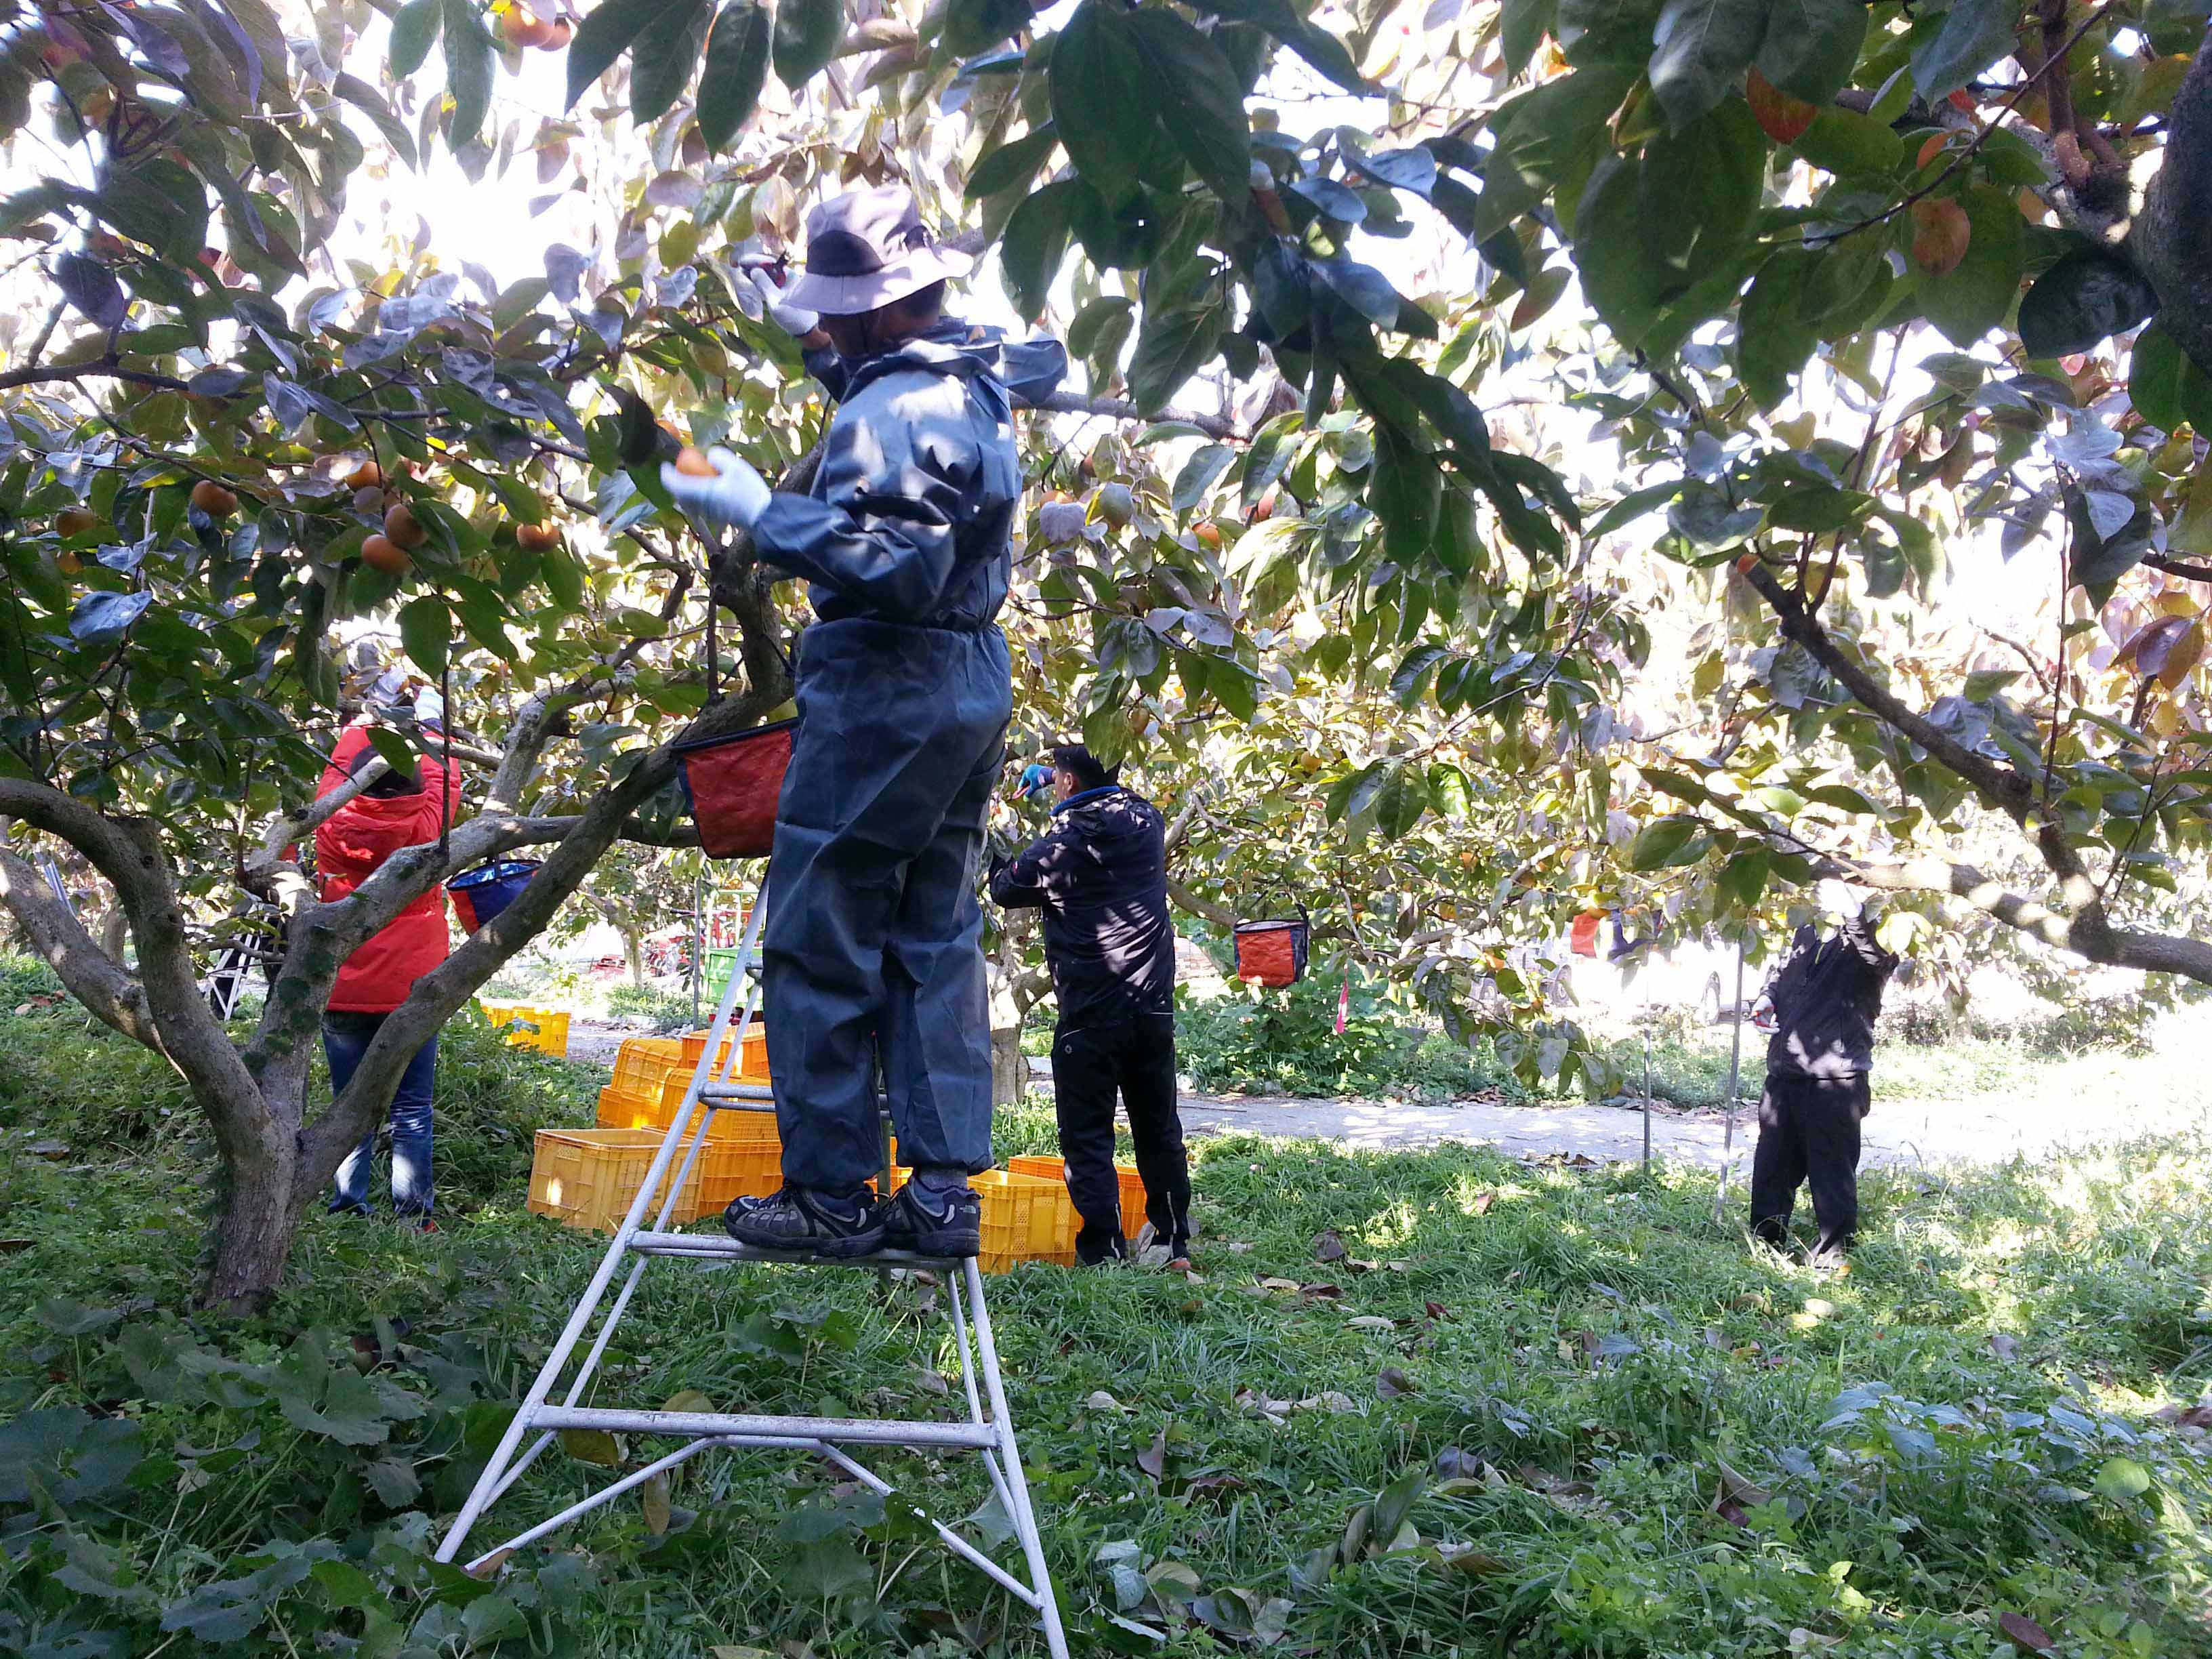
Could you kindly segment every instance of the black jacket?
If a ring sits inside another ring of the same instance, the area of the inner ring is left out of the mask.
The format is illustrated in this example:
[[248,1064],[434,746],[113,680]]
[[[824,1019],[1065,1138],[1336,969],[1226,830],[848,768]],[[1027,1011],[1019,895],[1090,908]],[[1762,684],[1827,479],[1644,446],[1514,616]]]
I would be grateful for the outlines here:
[[1899,958],[1881,946],[1863,919],[1853,919],[1824,941],[1809,924],[1797,930],[1790,951],[1766,988],[1778,1024],[1767,1051],[1769,1073],[1823,1079],[1862,1077],[1870,1070],[1875,1026],[1887,980],[1899,966]]
[[1176,938],[1169,913],[1164,867],[1164,826],[1159,811],[1142,798],[1117,786],[1079,793],[1055,808],[1052,831],[1011,860],[994,865],[990,884],[993,899],[1004,907],[1042,906],[1047,958],[1053,975],[1061,1029],[1077,1030],[1172,1010]]

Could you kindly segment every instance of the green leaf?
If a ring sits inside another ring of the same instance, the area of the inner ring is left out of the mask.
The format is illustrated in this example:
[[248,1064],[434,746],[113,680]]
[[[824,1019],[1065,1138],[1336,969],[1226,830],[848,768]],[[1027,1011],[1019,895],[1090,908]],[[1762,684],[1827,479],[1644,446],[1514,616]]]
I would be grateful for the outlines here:
[[1717,269],[1744,243],[1760,204],[1766,173],[1767,141],[1746,101],[1732,96],[1702,117],[1652,141],[1646,148],[1638,178],[1638,216],[1644,249],[1666,266],[1670,283],[1685,287]]
[[1850,82],[1868,29],[1869,9],[1858,0],[1773,0],[1767,27],[1755,64],[1761,75],[1778,89],[1817,106],[1826,106]]
[[1210,361],[1217,352],[1224,323],[1221,307],[1215,303],[1147,311],[1127,372],[1132,396],[1139,413],[1150,416],[1164,409],[1177,390]]
[[[669,0],[605,0],[577,25],[567,54],[567,94],[563,108],[572,108],[586,88],[596,82],[663,11]],[[688,7],[691,0],[677,0],[678,10]]]
[[366,728],[366,735],[370,745],[394,772],[402,775],[411,775],[416,771],[416,759],[414,748],[404,736],[394,729],[381,726],[372,726]]
[[1177,15],[1164,9],[1126,12],[1127,28],[1148,77],[1148,103],[1194,172],[1227,204],[1240,206],[1249,196],[1252,149],[1242,81],[1220,46]]
[[1651,325],[1668,284],[1668,271],[1644,244],[1640,205],[1639,168],[1627,158],[1613,155],[1601,161],[1583,193],[1574,224],[1574,258],[1586,298],[1622,344],[1632,347]]
[[1652,89],[1674,128],[1683,128],[1712,109],[1725,97],[1756,57],[1766,27],[1768,0],[1668,0],[1654,29],[1655,49],[1647,69]]
[[1904,161],[1904,140],[1887,124],[1863,113],[1831,104],[1820,109],[1812,124],[1792,146],[1797,154],[1815,167],[1841,177],[1880,176],[1891,173]]
[[[971,200],[989,197],[1028,181],[1049,155],[1058,140],[1054,126],[1048,121],[1020,138],[1001,144],[983,157],[969,177],[963,194]],[[1079,357],[1088,354],[1075,350]]]
[[1607,124],[1637,77],[1627,67],[1606,66],[1559,76],[1504,105],[1492,124],[1496,143],[1484,167],[1485,186],[1475,211],[1473,233],[1479,240],[1493,235],[1535,207],[1561,183],[1607,145]]
[[1914,88],[1923,99],[1933,100],[1965,86],[1982,71],[2016,49],[2014,29],[2020,9],[2016,0],[1952,0],[1939,28],[1913,52],[1911,66]]
[[1068,244],[1070,211],[1079,183],[1065,179],[1048,185],[1024,198],[1007,222],[1001,239],[1000,255],[1003,270],[1017,313],[1026,320],[1035,321],[1043,312],[1052,284],[1063,262]]
[[2034,282],[2021,302],[2018,322],[2021,343],[2031,359],[2088,352],[2107,337],[2136,326],[2157,309],[2158,295],[2131,261],[2116,252],[2089,245],[2068,252]]
[[1723,892],[1741,909],[1748,911],[1757,904],[1767,884],[1771,855],[1765,847],[1751,847],[1731,856],[1719,874],[1718,884]]
[[2212,378],[2197,367],[2163,325],[2153,325],[2138,336],[2132,351],[2129,392],[2136,410],[2158,428],[2169,433],[2186,422],[2201,436],[2212,432]]
[[489,109],[494,72],[495,46],[471,0],[445,0],[443,30],[447,89],[454,106],[447,136],[449,144],[457,150],[475,137]]
[[1077,170],[1110,204],[1119,204],[1142,184],[1146,161],[1158,146],[1158,89],[1149,84],[1146,63],[1121,14],[1109,0],[1083,0],[1055,40],[1048,73],[1048,93],[1054,125]]
[[206,240],[209,213],[205,188],[190,171],[167,157],[148,155],[127,168],[111,167],[88,205],[121,234],[147,244],[165,258],[180,263],[195,258]]
[[2149,1490],[2152,1481],[2150,1471],[2138,1461],[2124,1456],[2114,1456],[2105,1460],[2094,1480],[2094,1490],[2101,1496],[2118,1502],[2142,1496]]
[[828,64],[841,43],[843,23],[843,0],[779,0],[775,18],[773,61],[777,78],[788,88],[798,90]]
[[1638,832],[1630,848],[1629,860],[1631,870],[1641,872],[1692,864],[1705,854],[1711,840],[1697,818],[1681,815],[1672,815],[1653,821]]
[[1237,459],[1237,452],[1227,444],[1212,443],[1195,450],[1180,470],[1172,487],[1171,505],[1177,513],[1187,512],[1196,507]]
[[1500,40],[1508,75],[1517,76],[1526,70],[1542,39],[1553,27],[1556,0],[1503,0],[1500,11]]
[[410,169],[419,165],[414,137],[405,124],[400,121],[380,93],[354,75],[341,72],[331,82],[331,92],[363,112]]
[[422,64],[439,32],[443,0],[409,0],[393,19],[390,37],[389,57],[391,70],[395,78],[403,79],[414,74]]
[[1944,276],[1920,277],[1920,293],[1925,314],[1952,343],[1964,349],[2003,323],[2017,295],[2025,263],[2024,223],[2014,192],[1995,186],[1978,184],[1961,198],[1972,227],[1967,251],[1957,267]]
[[771,18],[766,7],[754,0],[732,0],[716,17],[707,46],[697,105],[697,119],[701,135],[711,154],[727,149],[756,109],[765,83],[770,53]]
[[659,118],[684,92],[700,58],[712,15],[711,0],[665,0],[660,14],[638,35],[632,56],[630,102],[633,120],[641,124]]
[[1651,52],[1654,29],[1664,0],[1558,0],[1555,34],[1570,62],[1580,67],[1601,63],[1624,64],[1640,71]]
[[611,1468],[619,1468],[623,1461],[621,1447],[612,1434],[600,1430],[571,1428],[559,1431],[558,1437],[562,1450],[572,1459],[598,1467]]
[[1433,458],[1385,426],[1377,425],[1375,459],[1367,501],[1384,526],[1386,556],[1402,566],[1418,566],[1435,538],[1443,489],[1443,477]]
[[402,644],[409,658],[428,676],[435,678],[443,673],[447,665],[451,636],[451,615],[443,599],[434,595],[423,595],[410,601],[398,613]]

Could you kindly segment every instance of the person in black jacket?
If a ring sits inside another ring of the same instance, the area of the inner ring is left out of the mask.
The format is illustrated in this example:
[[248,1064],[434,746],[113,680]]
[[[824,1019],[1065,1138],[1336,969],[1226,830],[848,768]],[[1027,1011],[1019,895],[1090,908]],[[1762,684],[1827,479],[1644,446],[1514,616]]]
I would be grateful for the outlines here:
[[1054,751],[1054,824],[1050,833],[1012,860],[994,864],[991,895],[1002,907],[1042,907],[1046,951],[1059,1007],[1052,1058],[1060,1139],[1069,1190],[1082,1222],[1076,1245],[1079,1261],[1092,1266],[1126,1255],[1113,1154],[1116,1091],[1127,1111],[1155,1238],[1169,1247],[1171,1267],[1188,1267],[1190,1194],[1187,1158],[1178,1113],[1172,1001],[1176,937],[1168,910],[1164,820],[1152,804],[1126,788],[1080,744],[1066,744]]
[[1754,1009],[1754,1022],[1771,1033],[1750,1185],[1750,1219],[1753,1234],[1777,1248],[1785,1245],[1797,1188],[1808,1183],[1817,1224],[1816,1259],[1838,1259],[1853,1242],[1857,1217],[1856,1175],[1861,1150],[1861,1122],[1871,1106],[1869,1080],[1875,1026],[1886,985],[1899,963],[1877,940],[1861,901],[1840,882],[1820,884],[1821,905],[1841,923],[1837,932],[1823,940],[1810,924],[1799,927],[1788,954]]

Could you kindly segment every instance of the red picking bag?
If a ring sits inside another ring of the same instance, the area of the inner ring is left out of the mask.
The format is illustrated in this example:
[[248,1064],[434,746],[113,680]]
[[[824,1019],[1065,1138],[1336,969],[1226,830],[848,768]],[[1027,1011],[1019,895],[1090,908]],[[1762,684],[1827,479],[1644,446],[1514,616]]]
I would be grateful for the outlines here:
[[1310,940],[1310,924],[1303,916],[1297,921],[1281,920],[1237,923],[1234,932],[1237,975],[1241,980],[1275,988],[1286,987],[1302,978],[1306,968]]
[[1571,936],[1571,947],[1573,954],[1594,958],[1597,954],[1597,943],[1599,929],[1603,918],[1602,914],[1592,912],[1579,915],[1574,919]]
[[681,783],[705,854],[716,859],[765,857],[770,851],[781,785],[791,756],[796,719],[769,724],[727,737],[696,740],[678,745]]

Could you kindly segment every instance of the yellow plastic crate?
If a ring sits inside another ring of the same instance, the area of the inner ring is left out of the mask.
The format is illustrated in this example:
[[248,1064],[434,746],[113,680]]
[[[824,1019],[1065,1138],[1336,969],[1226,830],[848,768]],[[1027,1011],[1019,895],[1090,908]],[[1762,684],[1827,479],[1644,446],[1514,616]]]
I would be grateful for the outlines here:
[[[764,1029],[757,1021],[746,1030],[735,1081],[766,1083],[770,1079]],[[708,1031],[697,1030],[681,1037],[683,1060],[687,1072],[696,1066],[706,1050]],[[717,1052],[717,1072],[726,1059],[732,1033],[726,1033]]]
[[1073,1265],[1076,1216],[1062,1182],[1012,1170],[991,1170],[971,1177],[971,1184],[981,1199],[981,1246],[977,1262],[983,1272],[1003,1273],[1019,1261],[1034,1261],[1064,1266]]
[[[1119,1206],[1126,1238],[1134,1239],[1146,1224],[1146,1191],[1134,1166],[1116,1161],[1115,1167],[1119,1183]],[[1065,1160],[1058,1156],[1027,1155],[1008,1158],[1008,1170],[1066,1183]],[[1081,1226],[1079,1214],[1076,1225]]]
[[502,1026],[515,1019],[526,1022],[535,1030],[509,1030],[505,1034],[508,1046],[529,1047],[557,1057],[567,1056],[570,1017],[569,1012],[539,1008],[527,1004],[479,1002],[479,1006],[494,1026]]
[[656,1099],[670,1074],[688,1074],[690,1067],[679,1037],[630,1037],[621,1044],[613,1071],[612,1087],[641,1099]]
[[[647,1172],[665,1135],[659,1131],[604,1127],[580,1129],[541,1129],[537,1133],[526,1208],[574,1227],[611,1232],[618,1226]],[[682,1199],[671,1215],[672,1224],[687,1224],[719,1211],[741,1191],[757,1190],[744,1183],[759,1180],[760,1148],[710,1139],[704,1146]],[[780,1152],[770,1148],[768,1156],[771,1168],[780,1164]],[[778,1173],[759,1191],[772,1191],[781,1180]],[[671,1176],[682,1161],[680,1149]]]

